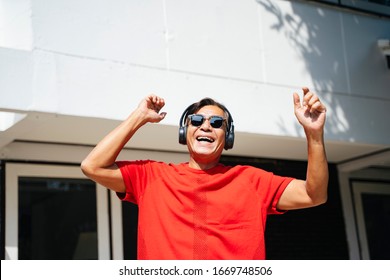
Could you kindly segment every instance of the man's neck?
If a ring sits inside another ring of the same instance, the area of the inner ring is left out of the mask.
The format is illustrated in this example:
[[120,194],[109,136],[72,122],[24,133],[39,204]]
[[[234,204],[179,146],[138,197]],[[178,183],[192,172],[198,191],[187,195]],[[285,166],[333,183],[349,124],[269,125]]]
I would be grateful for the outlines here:
[[195,159],[190,159],[189,163],[189,167],[194,169],[203,170],[207,170],[213,168],[219,164],[219,161],[205,162],[201,162],[193,160]]

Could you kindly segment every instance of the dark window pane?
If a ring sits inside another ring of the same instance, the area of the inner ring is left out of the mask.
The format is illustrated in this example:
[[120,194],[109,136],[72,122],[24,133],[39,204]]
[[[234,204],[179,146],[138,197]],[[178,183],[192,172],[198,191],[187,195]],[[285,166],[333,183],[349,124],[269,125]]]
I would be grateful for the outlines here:
[[390,6],[390,0],[368,0],[368,2],[369,2],[381,5]]
[[123,232],[123,239],[124,259],[129,260],[133,260],[137,259],[137,238],[138,216],[138,206],[132,203],[126,202],[122,202]]
[[77,179],[28,178],[22,176],[19,180],[19,245],[19,259],[51,260],[98,259],[97,240],[97,219],[96,190],[95,185],[91,180]]
[[390,233],[390,195],[380,194],[362,194],[362,199],[367,239],[370,255],[370,259],[375,260],[390,260],[390,243],[389,239]]

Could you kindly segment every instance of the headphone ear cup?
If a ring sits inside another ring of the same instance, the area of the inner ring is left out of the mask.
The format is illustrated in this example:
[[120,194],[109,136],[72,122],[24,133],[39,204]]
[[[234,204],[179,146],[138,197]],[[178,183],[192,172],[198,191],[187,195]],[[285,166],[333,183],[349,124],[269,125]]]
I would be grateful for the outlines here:
[[189,109],[194,105],[189,105],[183,113],[180,119],[179,126],[179,143],[185,145],[187,144],[187,139],[186,141],[187,134],[187,130],[186,121],[185,121],[188,115]]
[[232,124],[230,129],[227,133],[225,139],[225,144],[224,149],[227,150],[233,148],[234,142],[234,125]]
[[187,131],[186,133],[187,127],[185,126],[181,126],[179,129],[179,143],[185,145],[186,143],[186,137]]

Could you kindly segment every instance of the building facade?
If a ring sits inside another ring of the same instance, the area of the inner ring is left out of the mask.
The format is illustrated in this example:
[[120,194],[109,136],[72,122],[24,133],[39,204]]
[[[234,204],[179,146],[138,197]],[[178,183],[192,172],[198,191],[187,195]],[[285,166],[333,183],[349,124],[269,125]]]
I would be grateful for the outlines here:
[[[222,161],[228,164],[251,164],[281,174],[305,178],[306,145],[304,134],[293,113],[292,93],[306,86],[317,93],[328,108],[325,139],[328,159],[331,167],[330,199],[326,206],[270,218],[268,232],[270,258],[365,259],[389,258],[390,244],[386,237],[389,233],[390,155],[390,45],[390,7],[387,1],[358,1],[208,0],[195,1],[155,0],[133,1],[83,0],[0,0],[0,89],[1,243],[2,259],[121,259],[134,257],[134,242],[136,235],[136,206],[121,203],[113,193],[87,179],[80,171],[80,163],[101,138],[128,116],[144,96],[153,93],[165,98],[167,117],[160,124],[148,124],[134,136],[120,155],[120,159],[153,159],[176,163],[188,160],[185,146],[178,144],[179,118],[189,104],[208,96],[226,105],[234,118],[235,132],[234,148],[225,152]],[[300,231],[311,232],[312,241],[301,242]],[[286,250],[277,247],[283,240]],[[315,256],[306,251],[318,251]]]

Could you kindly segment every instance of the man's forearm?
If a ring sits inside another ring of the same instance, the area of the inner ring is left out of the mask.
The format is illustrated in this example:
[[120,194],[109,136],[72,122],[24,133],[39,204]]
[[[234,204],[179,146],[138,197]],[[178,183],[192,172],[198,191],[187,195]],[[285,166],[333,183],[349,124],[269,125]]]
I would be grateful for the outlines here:
[[328,171],[328,165],[325,148],[324,142],[321,135],[321,137],[316,139],[308,138],[308,162],[306,182],[306,187],[308,195],[310,196],[314,204],[321,204],[326,202],[327,198],[327,192],[329,176]]
[[126,144],[131,138],[134,134],[143,124],[142,120],[134,111],[130,116],[117,127],[101,140],[97,145],[85,159],[82,164],[100,168],[108,167],[115,163],[115,161],[121,151]]

